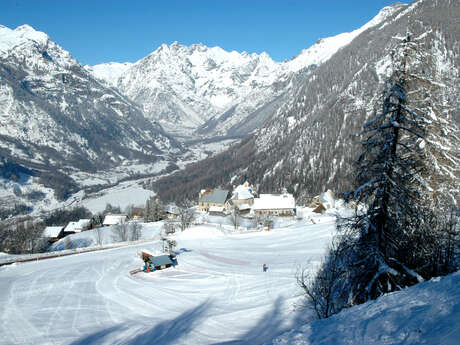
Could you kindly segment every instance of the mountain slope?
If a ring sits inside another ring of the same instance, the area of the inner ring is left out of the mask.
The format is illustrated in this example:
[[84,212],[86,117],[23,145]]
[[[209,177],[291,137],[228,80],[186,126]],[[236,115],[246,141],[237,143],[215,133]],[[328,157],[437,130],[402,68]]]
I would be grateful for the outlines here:
[[[166,134],[160,126],[153,124],[144,117],[142,112],[136,105],[113,89],[108,88],[93,78],[70,54],[55,43],[44,33],[35,31],[31,26],[23,25],[14,30],[0,26],[0,155],[4,162],[11,162],[34,171],[33,175],[42,177],[42,183],[46,180],[48,185],[65,189],[65,184],[74,186],[59,196],[63,198],[76,188],[69,176],[76,171],[94,172],[128,162],[156,162],[160,156],[179,150],[178,144]],[[6,164],[0,164],[0,170],[4,170]],[[52,178],[58,175],[62,176],[62,180]]]
[[177,127],[192,132],[212,118],[223,114],[235,107],[241,106],[241,100],[249,95],[254,88],[266,90],[269,95],[248,99],[246,103],[252,102],[251,109],[264,104],[275,96],[281,91],[272,89],[272,83],[286,83],[281,77],[277,64],[265,53],[260,55],[234,52],[227,52],[218,47],[209,48],[201,44],[186,47],[176,42],[169,46],[164,44],[147,57],[137,62],[120,77],[118,85],[121,91],[143,107],[146,114],[157,120],[168,129],[172,131],[177,131]]
[[[325,62],[337,51],[366,29],[378,25],[401,6],[387,7],[367,24],[355,31],[320,40],[310,48],[302,51],[295,59],[280,63],[274,62],[266,53],[252,54],[225,51],[218,47],[210,48],[200,44],[187,47],[176,42],[169,46],[164,44],[148,56],[129,67],[119,77],[118,84],[120,91],[139,104],[153,121],[158,121],[168,130],[179,135],[184,134],[195,134],[201,136],[243,136],[260,127],[272,116],[274,112],[286,99],[287,92],[307,77],[315,67]],[[106,74],[105,78],[110,84],[120,75],[117,67],[112,74]],[[92,68],[105,69],[104,74],[114,68],[108,63],[106,67],[99,65]],[[103,73],[94,70],[94,76],[104,77]]]
[[[164,198],[177,197],[174,188],[165,189],[173,184],[174,179],[185,180],[185,176],[196,176],[196,180],[186,179],[188,188],[197,190],[211,186],[242,183],[246,179],[259,185],[259,192],[276,192],[285,187],[303,201],[329,188],[337,192],[342,192],[350,189],[353,178],[353,162],[360,150],[359,137],[363,123],[375,110],[385,85],[385,81],[391,70],[391,56],[394,48],[406,35],[408,27],[428,55],[434,58],[413,66],[415,72],[425,74],[432,82],[444,85],[436,96],[444,106],[440,108],[439,117],[445,128],[449,127],[448,136],[437,136],[437,142],[448,141],[438,147],[449,147],[449,158],[439,160],[440,171],[446,168],[445,180],[457,185],[460,177],[458,167],[459,153],[455,138],[458,134],[460,101],[455,95],[459,93],[460,47],[460,29],[456,20],[460,15],[460,5],[455,1],[426,1],[417,1],[410,5],[395,5],[382,22],[363,31],[310,73],[297,86],[290,89],[270,122],[242,143],[214,158],[193,166],[189,170],[158,182],[157,187]],[[202,166],[208,167],[202,173],[198,173]]]
[[92,66],[86,65],[85,64],[84,68],[100,81],[107,82],[109,86],[113,87],[117,87],[118,80],[123,73],[132,66],[132,63],[125,62],[127,63],[108,62],[110,63],[105,63]]

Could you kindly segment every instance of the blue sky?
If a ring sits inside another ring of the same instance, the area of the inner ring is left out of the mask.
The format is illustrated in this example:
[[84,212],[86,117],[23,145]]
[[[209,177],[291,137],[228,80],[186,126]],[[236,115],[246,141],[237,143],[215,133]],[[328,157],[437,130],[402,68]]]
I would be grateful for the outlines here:
[[0,24],[13,28],[23,24],[29,24],[38,30],[46,32],[51,38],[62,46],[83,64],[94,64],[112,61],[123,62],[127,61],[134,62],[150,53],[163,43],[169,44],[175,41],[187,45],[195,43],[202,43],[209,46],[219,46],[229,51],[234,50],[260,53],[265,51],[275,60],[280,61],[291,58],[302,50],[312,45],[320,38],[330,36],[358,28],[374,17],[380,9],[395,2],[386,0],[213,0],[40,0],[0,0]]

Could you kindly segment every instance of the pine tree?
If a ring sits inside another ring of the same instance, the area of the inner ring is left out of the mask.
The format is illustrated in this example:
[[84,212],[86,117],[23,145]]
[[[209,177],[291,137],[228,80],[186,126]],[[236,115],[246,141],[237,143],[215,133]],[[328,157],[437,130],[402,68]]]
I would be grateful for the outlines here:
[[403,43],[403,54],[401,68],[397,69],[389,81],[389,85],[384,92],[382,110],[364,125],[363,135],[365,139],[362,143],[363,151],[358,159],[357,178],[358,186],[353,193],[354,200],[367,206],[364,212],[357,213],[345,226],[350,233],[349,240],[353,242],[352,262],[350,262],[353,303],[359,303],[405,286],[412,285],[423,278],[408,266],[414,266],[419,259],[413,255],[417,249],[412,238],[419,236],[421,215],[425,210],[420,205],[420,176],[424,170],[423,152],[417,142],[424,139],[426,134],[425,118],[408,107],[406,86],[407,80],[406,66],[410,39],[409,34]]
[[362,302],[440,274],[445,274],[453,269],[453,239],[458,237],[455,228],[445,215],[450,204],[459,196],[452,187],[458,180],[458,150],[452,148],[458,140],[455,134],[459,131],[445,119],[445,103],[441,98],[447,93],[426,71],[437,70],[430,62],[431,57],[427,46],[408,35],[393,53],[394,71],[383,94],[383,109],[364,125],[363,134],[365,138],[362,143],[363,151],[358,159],[357,178],[358,186],[352,194],[357,203],[365,205],[365,209],[352,218],[341,223],[339,227],[345,231],[345,239],[350,249],[348,253],[349,280],[352,304]]
[[452,112],[448,107],[449,87],[439,83],[440,75],[439,61],[433,61],[441,55],[430,44],[429,33],[413,38],[409,33],[392,53],[393,67],[382,98],[382,108],[364,125],[362,147],[363,151],[357,160],[356,189],[350,194],[358,208],[353,217],[338,220],[338,235],[322,265],[314,277],[302,274],[298,280],[309,299],[309,304],[320,317],[327,317],[345,307],[358,304],[435,276],[449,273],[459,268],[459,208],[451,208],[458,200],[458,182],[460,167],[458,129],[450,119]]

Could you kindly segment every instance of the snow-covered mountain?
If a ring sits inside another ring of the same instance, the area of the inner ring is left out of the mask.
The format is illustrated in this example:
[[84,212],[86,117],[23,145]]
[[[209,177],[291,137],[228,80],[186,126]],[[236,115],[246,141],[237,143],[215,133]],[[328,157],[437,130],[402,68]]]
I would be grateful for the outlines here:
[[132,63],[126,62],[124,63],[110,62],[108,63],[104,63],[92,66],[86,65],[85,64],[84,68],[99,80],[102,81],[107,82],[109,86],[116,87],[118,82],[118,80],[123,73],[132,66]]
[[[457,96],[460,92],[460,33],[457,20],[460,15],[460,3],[456,1],[419,0],[409,5],[398,4],[384,9],[375,22],[364,30],[359,30],[350,42],[337,51],[288,89],[271,120],[237,146],[172,177],[179,181],[188,176],[200,176],[195,180],[197,191],[209,184],[214,186],[243,183],[246,179],[259,186],[260,192],[274,192],[286,187],[301,200],[307,200],[328,188],[340,193],[349,190],[353,181],[354,161],[360,151],[359,134],[365,121],[375,112],[385,86],[385,81],[391,72],[391,62],[394,49],[410,29],[412,38],[421,49],[419,57],[411,68],[415,77],[420,76],[418,85],[411,85],[412,91],[425,89],[426,93],[411,93],[414,108],[420,107],[429,113],[429,147],[438,153],[426,152],[436,171],[429,185],[432,194],[457,193],[460,177],[460,156],[458,143],[460,122],[460,102]],[[173,198],[188,193],[178,183],[175,189],[165,189],[173,184],[166,179],[157,183],[157,189],[164,198]],[[334,41],[329,39],[316,43],[326,45]],[[188,189],[192,182],[186,178]]]
[[[69,176],[78,171],[94,172],[122,164],[145,162],[152,163],[158,160],[160,156],[178,150],[178,144],[165,133],[161,127],[147,120],[140,109],[130,100],[115,90],[107,87],[97,80],[88,72],[66,51],[50,39],[45,33],[36,31],[26,24],[13,30],[0,25],[0,175],[8,180],[13,176],[18,181],[26,179],[26,172],[40,180],[42,184],[62,191],[56,194],[62,198],[78,188]],[[3,186],[1,196],[10,194],[5,189],[16,187],[14,195],[19,196],[21,187],[20,183],[14,186]]]
[[354,38],[367,29],[380,24],[403,5],[396,5],[384,9],[373,19],[361,28],[351,32],[320,40],[310,48],[302,51],[294,60],[279,63],[272,60],[266,53],[256,54],[241,53],[234,51],[228,52],[218,47],[207,47],[201,44],[184,46],[176,42],[168,46],[164,44],[148,56],[131,65],[103,64],[87,68],[97,77],[105,79],[109,84],[118,86],[119,90],[141,106],[148,117],[154,121],[158,121],[167,129],[175,134],[194,133],[207,136],[239,136],[247,134],[263,125],[273,114],[278,106],[283,102],[286,92],[302,80],[317,66],[325,62],[337,51],[351,42]]
[[[118,84],[119,89],[130,98],[143,107],[145,113],[153,120],[159,121],[165,128],[177,133],[186,132],[190,133],[201,128],[204,135],[210,133],[223,134],[211,121],[229,112],[239,112],[240,119],[246,116],[252,111],[262,107],[281,94],[289,81],[280,73],[278,65],[265,52],[260,55],[225,51],[218,47],[209,48],[201,44],[184,46],[176,42],[169,46],[164,44],[147,57],[137,62],[121,75]],[[228,120],[224,127],[227,131],[232,124]],[[256,89],[260,94],[255,94]],[[282,87],[274,87],[278,84]]]

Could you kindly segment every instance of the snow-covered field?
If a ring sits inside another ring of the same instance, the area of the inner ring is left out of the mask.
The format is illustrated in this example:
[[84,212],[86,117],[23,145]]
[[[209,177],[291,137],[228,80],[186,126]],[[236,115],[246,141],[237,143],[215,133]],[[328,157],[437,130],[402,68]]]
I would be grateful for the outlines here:
[[[0,321],[0,344],[204,344],[237,341],[254,344],[270,341],[274,336],[299,324],[301,312],[295,308],[300,292],[295,280],[296,267],[319,260],[334,228],[333,222],[313,226],[300,221],[294,226],[256,233],[227,235],[212,225],[198,226],[176,235],[179,266],[162,271],[131,276],[128,271],[142,266],[142,261],[135,255],[138,249],[146,248],[152,250],[160,249],[161,243],[156,241],[139,245],[29,263],[17,264],[0,268],[0,303],[2,310]],[[261,269],[265,262],[269,268],[265,274]]]
[[[132,276],[128,272],[143,265],[136,252],[144,248],[154,252],[161,250],[161,242],[156,240],[136,245],[28,263],[0,267],[0,344],[18,344],[265,344],[457,344],[460,337],[460,273],[426,282],[368,303],[344,311],[329,319],[307,323],[311,313],[300,307],[304,298],[294,279],[298,267],[308,265],[312,270],[317,266],[334,231],[334,223],[323,216],[324,223],[313,224],[308,220],[284,222],[285,227],[267,231],[233,234],[215,223],[196,226],[174,236],[177,243],[178,263],[177,267],[151,273],[142,272]],[[143,225],[144,237],[158,238],[161,222]],[[76,239],[91,236],[91,231],[74,235]],[[268,271],[264,273],[261,268],[264,263],[268,265]]]
[[116,186],[102,191],[98,194],[82,200],[79,204],[87,208],[94,213],[99,212],[104,210],[107,204],[111,204],[113,206],[120,206],[122,210],[131,205],[144,207],[147,199],[156,194],[154,192],[143,188],[139,183],[139,181],[129,181],[120,183]]

